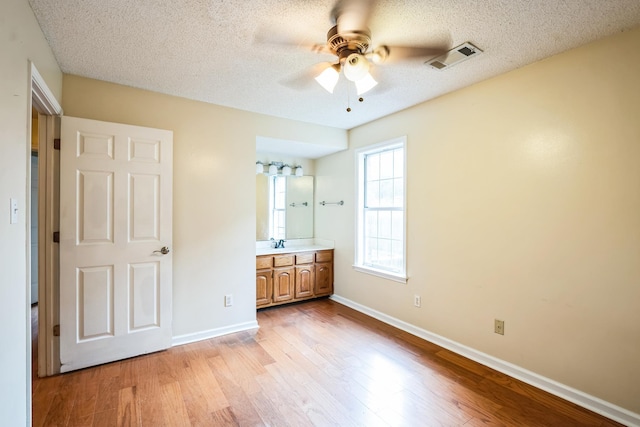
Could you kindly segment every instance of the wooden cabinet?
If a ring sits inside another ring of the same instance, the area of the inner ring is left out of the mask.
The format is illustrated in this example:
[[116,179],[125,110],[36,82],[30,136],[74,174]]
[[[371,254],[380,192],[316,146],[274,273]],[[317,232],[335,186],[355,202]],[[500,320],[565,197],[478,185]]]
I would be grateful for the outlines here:
[[330,295],[333,290],[333,262],[324,262],[322,263],[316,263],[315,268],[316,271],[315,276],[315,284],[314,295],[319,296]]
[[273,270],[274,279],[273,293],[273,297],[272,299],[273,303],[287,302],[293,299],[294,281],[295,278],[294,273],[294,267],[286,267],[284,268],[277,268]]
[[271,299],[273,292],[273,282],[272,271],[273,270],[269,269],[256,270],[256,301],[257,307],[266,306],[271,304]]
[[313,264],[307,264],[309,265],[296,266],[295,289],[295,298],[306,298],[313,297],[315,279],[314,274],[314,268]]
[[333,250],[322,250],[296,253],[260,256],[256,257],[256,306],[259,308],[318,297],[330,295],[333,291]]

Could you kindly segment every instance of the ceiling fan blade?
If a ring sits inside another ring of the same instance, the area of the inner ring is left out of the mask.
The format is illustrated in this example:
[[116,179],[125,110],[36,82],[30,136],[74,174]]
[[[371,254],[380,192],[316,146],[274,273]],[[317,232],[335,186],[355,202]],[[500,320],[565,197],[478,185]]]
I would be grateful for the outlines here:
[[377,0],[338,0],[331,11],[331,17],[338,27],[338,33],[345,34],[353,32],[360,32],[368,30],[368,25]]
[[280,84],[294,90],[304,90],[318,85],[314,79],[329,66],[334,64],[331,62],[320,62],[304,70],[294,74],[279,81]]
[[312,43],[301,38],[296,39],[295,37],[271,31],[259,31],[254,35],[253,43],[257,45],[267,45],[289,49],[293,47],[299,49],[305,50],[316,53],[334,55],[327,46],[326,43]]
[[[392,46],[382,45],[370,52],[374,62],[385,63],[392,63],[414,59],[426,59],[438,56],[447,52],[449,48],[445,45],[435,46]],[[379,60],[376,62],[376,54],[379,54]]]

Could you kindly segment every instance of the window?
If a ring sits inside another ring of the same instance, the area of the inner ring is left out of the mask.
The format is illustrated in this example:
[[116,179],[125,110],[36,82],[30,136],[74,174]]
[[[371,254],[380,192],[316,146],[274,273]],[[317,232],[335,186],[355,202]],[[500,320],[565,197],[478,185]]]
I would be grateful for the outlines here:
[[275,175],[268,177],[273,181],[273,185],[269,185],[271,192],[270,197],[271,217],[270,215],[271,223],[271,236],[276,240],[285,239],[286,204],[286,177]]
[[405,151],[406,137],[357,150],[358,194],[357,234],[355,269],[399,281],[406,282],[405,229]]

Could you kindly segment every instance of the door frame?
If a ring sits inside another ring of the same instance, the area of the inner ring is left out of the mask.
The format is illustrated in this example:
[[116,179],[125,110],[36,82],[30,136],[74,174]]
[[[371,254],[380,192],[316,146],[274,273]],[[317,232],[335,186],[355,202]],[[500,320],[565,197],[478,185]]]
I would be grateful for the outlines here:
[[[29,61],[28,74],[30,96],[27,109],[29,129],[27,141],[27,182],[31,176],[30,156],[31,152],[31,120],[32,108],[38,112],[39,129],[38,138],[39,147],[38,160],[39,175],[38,188],[38,364],[38,376],[49,376],[59,372],[59,358],[57,352],[59,339],[53,335],[53,328],[59,315],[58,304],[58,252],[57,243],[53,243],[53,232],[58,230],[58,217],[59,191],[58,189],[59,156],[53,149],[53,143],[59,132],[59,118],[63,113],[62,108],[38,71],[34,63]],[[32,355],[31,342],[31,319],[29,314],[27,318],[27,341],[29,350],[27,354],[27,379],[28,401],[31,402],[31,359]],[[30,313],[31,290],[31,251],[26,251],[27,313]],[[31,218],[26,214],[26,242],[31,240]],[[30,199],[31,195],[30,185],[27,185],[26,201],[27,205],[26,213],[31,211]]]

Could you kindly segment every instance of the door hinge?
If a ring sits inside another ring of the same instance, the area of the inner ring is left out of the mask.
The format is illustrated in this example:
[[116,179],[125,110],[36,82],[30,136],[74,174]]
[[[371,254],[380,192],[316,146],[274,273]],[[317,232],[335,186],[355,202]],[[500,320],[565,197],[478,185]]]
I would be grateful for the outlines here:
[[54,143],[53,148],[56,150],[60,150],[61,142],[62,141],[58,138],[56,138],[55,140],[54,138]]
[[53,242],[58,243],[59,243],[60,239],[60,233],[58,232],[53,232]]
[[54,325],[53,330],[53,336],[58,337],[60,336],[60,325]]

